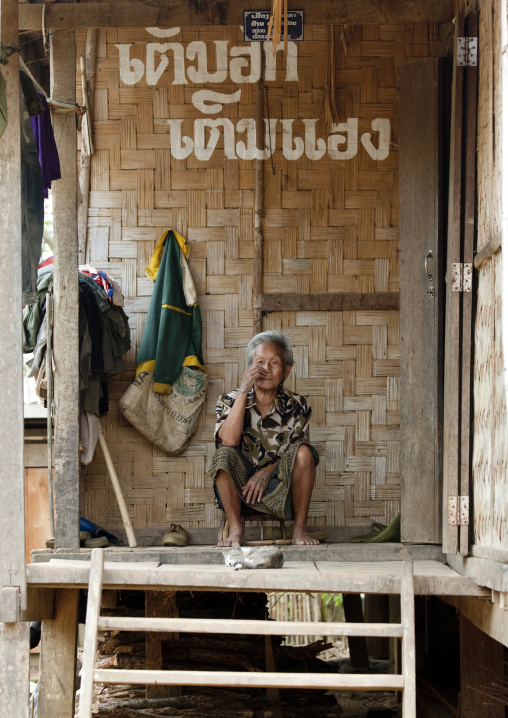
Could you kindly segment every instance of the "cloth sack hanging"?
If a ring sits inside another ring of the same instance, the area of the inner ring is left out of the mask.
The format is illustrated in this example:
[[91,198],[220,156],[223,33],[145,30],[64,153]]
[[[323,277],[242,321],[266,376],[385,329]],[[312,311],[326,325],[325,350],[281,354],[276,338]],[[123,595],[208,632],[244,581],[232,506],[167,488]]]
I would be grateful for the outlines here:
[[170,455],[179,455],[184,451],[196,428],[201,407],[205,399],[209,376],[198,368],[182,366],[173,384],[171,394],[153,392],[154,371],[141,372],[120,399],[119,405],[126,419],[144,436]]

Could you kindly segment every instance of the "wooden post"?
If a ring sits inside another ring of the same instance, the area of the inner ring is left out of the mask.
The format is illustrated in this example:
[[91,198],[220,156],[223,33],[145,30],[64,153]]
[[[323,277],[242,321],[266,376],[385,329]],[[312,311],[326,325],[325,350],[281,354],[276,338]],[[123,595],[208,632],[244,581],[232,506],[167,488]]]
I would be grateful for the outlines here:
[[[465,170],[464,175],[464,195],[463,250],[464,276],[466,276],[466,267],[470,267],[471,286],[473,281],[473,269],[476,228],[476,154],[477,82],[478,70],[477,66],[467,67],[465,74],[465,130],[464,153]],[[472,468],[472,429],[471,425],[473,384],[472,377],[474,336],[473,331],[473,287],[468,291],[462,291],[462,336],[461,427],[460,497],[469,497]],[[459,550],[462,555],[467,555],[469,551],[469,524],[461,525],[459,536]],[[467,18],[467,36],[478,37],[478,13],[470,12]]]
[[[24,506],[24,433],[22,367],[22,327],[21,196],[20,93],[18,53],[13,53],[1,70],[6,86],[7,116],[8,124],[0,141],[0,195],[2,210],[0,214],[0,237],[5,274],[0,285],[0,335],[2,339],[2,351],[0,355],[0,368],[3,379],[2,400],[4,411],[0,412],[0,434],[2,462],[0,501],[0,521],[3,531],[3,559],[0,563],[0,671],[0,715],[29,718],[29,624],[19,622],[21,609],[26,609]],[[18,0],[0,0],[0,40],[6,46],[18,46]]]
[[[255,165],[255,201],[254,224],[254,247],[253,270],[253,335],[262,331],[262,311],[261,307],[263,287],[263,234],[264,212],[264,159],[258,158]],[[261,52],[261,68],[260,77],[256,89],[255,117],[256,123],[256,144],[258,152],[263,152],[265,146],[264,115],[264,99],[263,95],[264,87],[263,77],[264,73],[264,53]]]
[[[0,365],[2,380],[2,405],[5,409],[0,412],[1,463],[0,519],[3,535],[2,553],[4,557],[0,563],[0,620],[5,621],[4,611],[20,610],[26,606],[24,515],[24,430],[22,374],[22,320],[21,217],[21,174],[19,66],[17,53],[13,53],[1,70],[6,86],[8,124],[0,141],[0,194],[2,210],[0,214],[0,230],[4,275],[0,284],[0,333],[2,344],[0,355]],[[1,0],[1,42],[7,46],[15,46],[19,43],[18,26],[18,3],[14,0]],[[4,605],[4,587],[20,587],[16,601],[18,605],[14,608],[12,591],[6,592]]]
[[[145,613],[146,617],[178,617],[178,611],[175,592],[151,591],[146,590],[145,593]],[[146,663],[146,669],[162,669],[162,640],[174,640],[178,638],[178,633],[151,632],[147,631],[145,635]],[[181,691],[179,686],[153,685],[146,685],[146,698],[157,698],[180,695]]]
[[[78,321],[79,311],[77,223],[76,202],[77,190],[76,122],[74,113],[54,113],[54,133],[59,152],[63,179],[54,183],[54,354],[55,366],[54,385],[55,419],[54,481],[55,501],[55,548],[79,549],[79,424]],[[55,33],[51,37],[51,95],[56,99],[68,102],[75,102],[76,63],[74,31]]]
[[[348,641],[351,665],[356,668],[369,668],[369,660],[367,648],[367,642],[365,636],[348,636]],[[360,594],[343,594],[343,603],[345,618],[346,622],[360,623],[364,622],[362,603]]]
[[[79,176],[80,202],[78,208],[78,240],[79,264],[86,264],[87,225],[90,183],[90,174],[91,154],[84,151],[85,144],[82,140]],[[95,81],[95,76],[97,41],[98,28],[89,28],[87,33],[84,62],[85,66],[85,75],[82,79],[83,93],[83,102],[87,108],[87,112],[83,122],[88,124],[91,130],[93,121],[93,104]],[[93,146],[90,151],[93,152]]]
[[458,497],[459,491],[460,452],[459,431],[459,414],[460,408],[459,385],[460,359],[460,317],[461,293],[453,290],[453,264],[461,263],[460,248],[461,201],[462,173],[462,113],[463,68],[457,66],[457,38],[464,35],[464,16],[459,13],[456,18],[455,27],[450,145],[447,262],[444,376],[443,458],[443,553],[456,553],[458,549],[458,525],[449,523],[448,508],[448,496]]
[[29,718],[29,622],[18,623],[0,623],[0,715],[13,718]]
[[77,644],[77,628],[79,593],[79,589],[57,589],[55,593],[54,619],[42,621],[41,658],[38,706],[37,714],[38,718],[67,718],[74,715],[75,685],[75,679]]

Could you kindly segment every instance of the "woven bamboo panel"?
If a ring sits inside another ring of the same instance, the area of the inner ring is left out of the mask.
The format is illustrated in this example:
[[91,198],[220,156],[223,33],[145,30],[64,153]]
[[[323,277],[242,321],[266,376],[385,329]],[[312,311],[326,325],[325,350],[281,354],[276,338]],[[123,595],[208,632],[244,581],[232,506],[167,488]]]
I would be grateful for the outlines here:
[[[204,116],[191,104],[195,91],[204,88],[229,94],[238,88],[229,78],[218,84],[173,84],[174,60],[169,51],[169,64],[156,85],[149,85],[144,77],[130,87],[120,80],[118,43],[131,43],[130,59],[146,60],[146,43],[154,40],[144,29],[100,30],[94,116],[94,141],[97,151],[92,160],[88,246],[88,260],[109,269],[122,283],[135,346],[130,355],[131,368],[110,384],[110,411],[102,421],[135,528],[161,531],[174,521],[192,529],[217,527],[219,520],[206,470],[213,452],[214,408],[219,394],[236,386],[245,368],[245,347],[252,332],[252,279],[255,161],[226,158],[222,132],[216,149],[206,162],[192,153],[184,160],[172,156],[168,119],[182,120],[182,135],[193,136],[194,120]],[[278,53],[276,79],[266,82],[265,115],[278,120],[272,158],[265,161],[264,293],[397,292],[399,287],[398,236],[397,65],[413,57],[444,54],[443,27],[382,25],[334,29],[336,102],[339,122],[358,118],[358,152],[349,160],[336,160],[326,153],[319,159],[285,159],[280,119],[295,119],[295,124],[315,120],[316,138],[328,137],[323,111],[330,55],[330,28],[323,26],[305,27],[305,41],[298,44],[298,81],[286,82],[283,59]],[[354,534],[374,520],[389,523],[399,509],[399,319],[397,311],[307,312],[287,311],[266,315],[263,326],[286,330],[294,345],[296,361],[287,386],[308,397],[313,408],[312,439],[321,454],[309,520],[311,526],[343,527]],[[207,401],[192,443],[181,457],[171,458],[147,442],[120,414],[117,401],[134,377],[135,358],[150,301],[151,285],[143,273],[159,235],[171,226],[191,242],[190,266],[200,297],[203,322],[203,347],[210,380]],[[121,527],[121,520],[100,450],[85,472],[86,516],[113,529]],[[209,73],[215,72],[215,41],[229,41],[229,47],[244,45],[240,28],[234,27],[183,28],[175,42],[206,41]],[[388,157],[374,161],[359,140],[377,117],[390,120],[391,132]],[[255,86],[243,83],[240,101],[225,107],[220,115],[233,121],[254,117]],[[85,32],[77,32],[78,55],[83,52]]]
[[[475,398],[473,464],[474,520],[474,541],[484,547],[506,549],[508,538],[508,498],[506,480],[508,470],[507,407],[501,325],[503,312],[507,312],[506,299],[502,294],[502,269],[501,252],[481,266],[478,277],[478,300],[475,333],[474,394]],[[499,229],[501,220],[501,159],[493,149],[500,142],[499,127],[493,118],[501,111],[500,98],[492,89],[500,72],[501,40],[500,28],[502,20],[496,3],[487,3],[488,7],[480,15],[480,50],[486,59],[484,67],[480,67],[478,130],[478,247],[484,246]]]

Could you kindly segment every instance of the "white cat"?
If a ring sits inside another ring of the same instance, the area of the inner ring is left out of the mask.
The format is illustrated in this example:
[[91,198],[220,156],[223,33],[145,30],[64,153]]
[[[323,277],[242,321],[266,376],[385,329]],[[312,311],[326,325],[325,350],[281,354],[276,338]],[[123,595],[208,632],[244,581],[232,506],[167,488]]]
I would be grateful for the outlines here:
[[244,547],[234,548],[225,553],[224,557],[226,566],[232,567],[236,570],[247,569],[255,569],[278,568],[283,567],[284,559],[282,551],[277,546],[261,546],[259,547]]

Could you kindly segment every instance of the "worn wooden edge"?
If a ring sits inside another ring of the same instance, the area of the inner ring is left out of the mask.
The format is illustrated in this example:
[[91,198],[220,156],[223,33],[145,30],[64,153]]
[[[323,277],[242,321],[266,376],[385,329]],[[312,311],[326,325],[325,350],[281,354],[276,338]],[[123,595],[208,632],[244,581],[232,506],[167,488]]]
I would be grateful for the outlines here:
[[447,560],[453,569],[461,575],[470,579],[480,586],[486,587],[490,596],[490,590],[497,591],[503,593],[508,593],[508,573],[506,569],[506,564],[498,561],[486,558],[467,557],[457,554],[447,554]]
[[478,251],[474,259],[474,266],[478,271],[482,266],[484,264],[500,250],[502,246],[502,232],[498,232],[497,234],[490,238],[488,242]]
[[[256,10],[271,9],[271,0],[247,0],[225,4],[221,16],[212,9],[212,14],[195,12],[179,0],[173,0],[162,7],[144,3],[103,3],[95,2],[79,5],[69,3],[47,4],[43,25],[42,6],[20,3],[19,14],[19,28],[25,30],[35,30],[43,27],[64,29],[78,24],[82,27],[173,27],[177,25],[202,25],[217,24],[228,25],[243,24],[243,10]],[[313,0],[301,0],[298,7],[304,10],[306,24],[348,23],[352,24],[403,23],[448,23],[453,19],[454,7],[452,0],[412,0],[410,4],[403,0],[393,0],[389,3],[376,0],[365,0],[360,3],[352,3],[348,0],[336,0],[324,3]]]
[[272,294],[263,294],[261,298],[261,307],[264,312],[287,311],[342,311],[399,310],[399,292],[383,292],[379,293],[343,293],[331,294],[327,293],[305,294],[292,293]]
[[[438,563],[445,563],[440,546],[432,544],[416,544],[384,543],[376,544],[354,543],[324,543],[317,546],[289,545],[282,548],[285,562],[296,560],[356,562],[400,561],[411,558],[415,561],[434,561]],[[214,544],[205,545],[192,542],[184,547],[167,547],[155,544],[139,546],[135,549],[130,549],[127,545],[105,548],[105,560],[109,562],[128,561],[133,567],[139,563],[154,562],[161,564],[192,564],[199,563],[211,565],[223,564],[223,556],[227,551],[227,547],[219,547]],[[32,551],[32,563],[40,563],[55,559],[86,561],[90,559],[91,549],[82,548],[75,552],[61,550],[41,549]],[[203,532],[210,532],[216,540],[216,530],[204,528]],[[138,539],[143,530],[137,528],[136,533]],[[194,535],[189,532],[190,537]]]
[[103,617],[99,618],[99,630],[178,632],[184,633],[231,634],[240,634],[274,636],[295,635],[303,636],[320,635],[325,632],[327,636],[358,636],[401,637],[403,633],[401,624],[377,623],[347,623],[246,620],[177,618],[113,617]]
[[77,634],[79,598],[79,590],[74,586],[69,589],[55,590],[54,613],[52,620],[42,620],[42,628],[40,658],[39,691],[37,705],[37,715],[41,718],[67,718],[75,715],[75,685],[77,650]]
[[328,674],[216,671],[175,671],[95,669],[94,674],[94,681],[104,683],[182,685],[208,685],[226,687],[269,687],[290,688],[295,687],[321,689],[371,690],[401,690],[405,687],[403,675],[385,674]]
[[[182,565],[175,567],[164,565],[156,569],[142,570],[130,568],[121,563],[118,568],[104,567],[104,587],[112,589],[149,589],[153,588],[183,590],[305,592],[400,594],[400,562],[394,562],[393,573],[385,575],[357,571],[354,575],[343,575],[337,568],[335,573],[316,570],[296,571],[285,568],[280,570],[250,571],[236,571],[219,567],[209,570],[201,565]],[[490,592],[475,584],[473,580],[450,570],[449,574],[431,575],[415,561],[415,593],[419,595],[463,595],[481,597],[490,597]],[[89,578],[89,565],[68,567],[45,563],[27,565],[27,581],[32,586],[87,587]]]
[[29,662],[29,625],[25,623],[0,623],[0,715],[15,718],[28,718],[30,669]]

